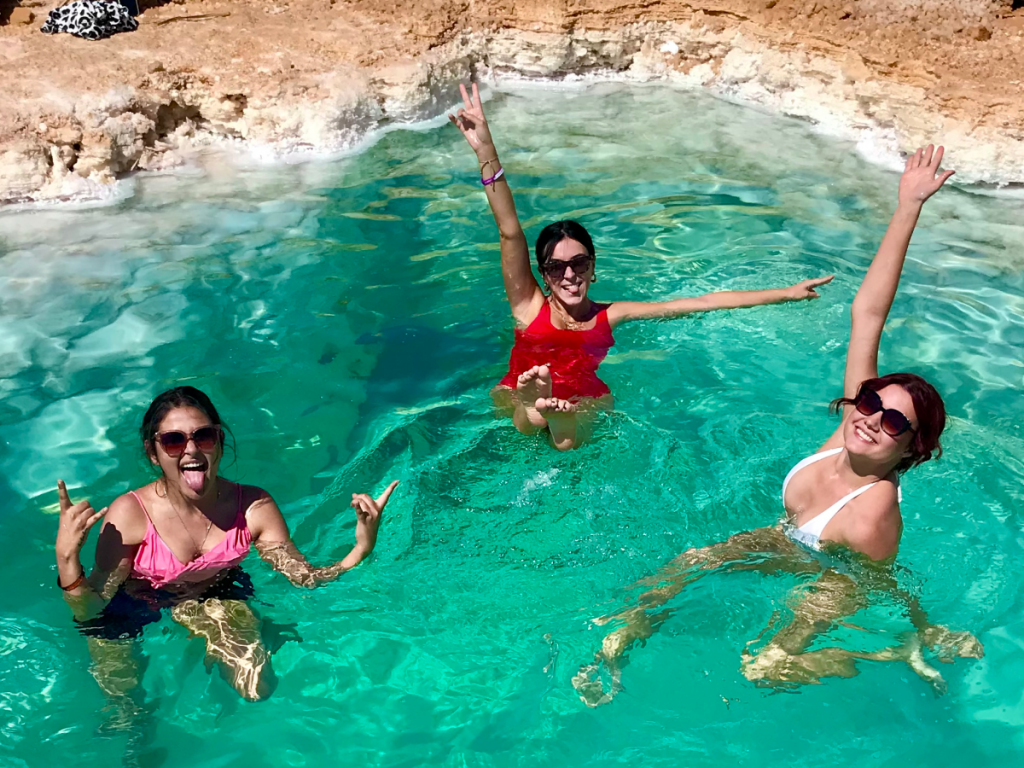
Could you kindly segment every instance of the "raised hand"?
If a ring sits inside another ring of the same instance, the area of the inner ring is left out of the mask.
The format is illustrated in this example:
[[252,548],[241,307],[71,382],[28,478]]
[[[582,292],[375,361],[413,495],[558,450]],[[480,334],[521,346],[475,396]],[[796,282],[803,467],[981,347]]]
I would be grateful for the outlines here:
[[921,204],[937,191],[955,171],[941,171],[940,166],[944,151],[942,145],[937,148],[930,144],[925,148],[920,148],[907,159],[904,172],[900,180],[898,197],[900,204]]
[[786,290],[787,294],[787,301],[795,301],[808,300],[820,298],[820,296],[815,289],[820,286],[830,283],[834,279],[834,275],[830,275],[825,277],[806,280],[792,286]]
[[351,505],[355,510],[357,515],[356,538],[356,548],[362,551],[363,555],[369,554],[374,549],[383,511],[392,493],[398,484],[398,481],[393,481],[378,498],[374,499],[366,494],[353,494]]
[[473,82],[471,98],[464,84],[460,84],[460,90],[464,103],[464,107],[458,110],[456,115],[448,114],[449,120],[459,128],[472,148],[478,153],[482,149],[488,149],[494,145],[482,107],[477,84]]
[[60,506],[60,514],[59,527],[56,542],[56,551],[59,562],[76,562],[90,530],[107,512],[106,507],[96,513],[88,500],[72,504],[64,482],[59,479],[57,484]]

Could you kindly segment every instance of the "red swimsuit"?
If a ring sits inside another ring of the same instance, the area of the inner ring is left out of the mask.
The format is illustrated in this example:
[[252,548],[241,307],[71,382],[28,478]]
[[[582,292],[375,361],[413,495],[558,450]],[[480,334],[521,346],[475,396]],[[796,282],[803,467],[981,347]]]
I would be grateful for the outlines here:
[[578,331],[555,328],[551,322],[551,311],[549,303],[545,302],[535,320],[524,330],[516,329],[508,373],[499,384],[515,390],[519,374],[537,365],[549,365],[553,379],[553,396],[560,399],[595,398],[610,394],[609,388],[595,373],[614,343],[612,331],[607,318],[607,308],[600,309],[593,329]]

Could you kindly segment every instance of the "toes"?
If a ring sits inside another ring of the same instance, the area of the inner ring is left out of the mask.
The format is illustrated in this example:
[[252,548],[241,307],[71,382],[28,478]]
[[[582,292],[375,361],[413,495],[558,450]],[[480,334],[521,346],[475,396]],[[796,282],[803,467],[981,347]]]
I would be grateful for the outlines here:
[[538,376],[540,370],[540,366],[535,366],[520,374],[517,381],[521,384],[525,384]]
[[555,398],[538,398],[535,403],[535,408],[539,411],[544,411],[556,413],[573,413],[576,409],[574,404],[567,400]]

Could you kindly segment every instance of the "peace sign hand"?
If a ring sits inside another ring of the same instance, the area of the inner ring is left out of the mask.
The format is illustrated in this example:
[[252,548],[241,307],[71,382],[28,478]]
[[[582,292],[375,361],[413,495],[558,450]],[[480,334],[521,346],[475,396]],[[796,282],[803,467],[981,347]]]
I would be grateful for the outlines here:
[[815,288],[829,283],[834,279],[834,275],[830,275],[825,277],[806,280],[801,282],[786,289],[788,301],[797,301],[815,299],[820,298],[820,295],[816,292]]
[[481,149],[493,149],[493,142],[482,107],[477,84],[473,82],[471,98],[464,84],[460,84],[460,90],[464,103],[464,107],[458,110],[456,115],[448,114],[449,120],[460,129],[470,145],[479,155]]
[[945,150],[941,145],[936,149],[930,144],[925,148],[920,148],[907,159],[904,172],[900,180],[898,197],[900,204],[922,204],[941,187],[954,171],[941,171],[940,164]]
[[56,551],[58,559],[66,562],[77,559],[92,526],[106,514],[108,507],[96,513],[88,500],[72,504],[64,481],[59,479],[57,484],[60,506],[60,514],[59,527],[56,542]]
[[356,538],[356,549],[360,550],[364,556],[370,553],[375,545],[383,511],[392,493],[399,482],[394,480],[376,500],[365,494],[353,494],[351,505],[355,510],[357,515]]

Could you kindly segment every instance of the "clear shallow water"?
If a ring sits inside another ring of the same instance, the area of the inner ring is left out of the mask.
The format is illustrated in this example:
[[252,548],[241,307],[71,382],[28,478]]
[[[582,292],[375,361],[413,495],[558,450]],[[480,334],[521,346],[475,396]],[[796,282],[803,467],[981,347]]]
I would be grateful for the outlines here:
[[[948,190],[928,204],[883,344],[882,369],[919,371],[940,386],[952,416],[944,457],[905,479],[902,585],[920,596],[933,621],[979,635],[987,657],[943,667],[950,691],[940,699],[903,665],[862,664],[860,676],[772,696],[739,675],[739,653],[785,603],[794,578],[711,575],[675,599],[676,612],[624,671],[625,691],[609,706],[590,711],[578,701],[569,679],[601,643],[590,619],[623,605],[630,585],[680,552],[777,520],[781,479],[793,462],[817,448],[834,426],[824,406],[839,391],[850,301],[891,214],[897,178],[799,125],[692,94],[602,87],[581,94],[538,92],[501,96],[490,109],[529,238],[552,218],[578,217],[598,242],[598,299],[657,297],[784,284],[836,272],[821,301],[625,327],[602,371],[618,402],[592,445],[562,456],[493,417],[488,390],[504,371],[512,338],[493,229],[468,151],[454,129],[390,133],[368,152],[336,163],[235,171],[212,164],[201,178],[142,178],[134,198],[109,209],[0,215],[0,488],[8,498],[0,528],[8,545],[0,607],[0,752],[4,765],[117,763],[126,747],[125,734],[101,733],[103,697],[88,673],[88,653],[52,583],[56,477],[100,505],[148,478],[135,438],[142,411],[155,392],[185,380],[209,391],[238,440],[237,461],[225,474],[269,488],[285,511],[299,545],[318,563],[345,554],[353,536],[347,493],[401,478],[375,557],[335,585],[311,592],[297,591],[253,557],[249,563],[263,614],[290,635],[273,659],[281,683],[268,703],[246,705],[203,665],[201,644],[167,619],[147,631],[145,685],[155,730],[139,759],[151,765],[608,765],[640,760],[659,765],[988,764],[1017,760],[1024,746],[1022,554],[1024,263],[1020,204]],[[878,647],[910,625],[883,599],[854,620],[869,631],[836,636],[847,647]]]

